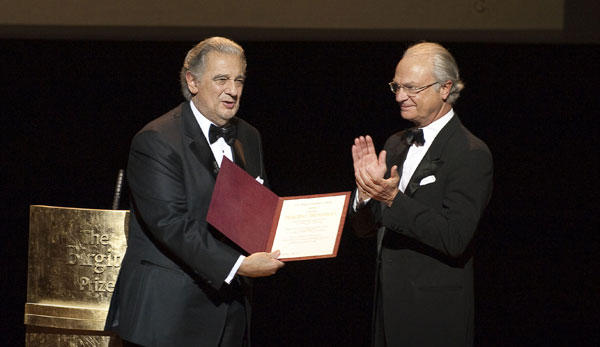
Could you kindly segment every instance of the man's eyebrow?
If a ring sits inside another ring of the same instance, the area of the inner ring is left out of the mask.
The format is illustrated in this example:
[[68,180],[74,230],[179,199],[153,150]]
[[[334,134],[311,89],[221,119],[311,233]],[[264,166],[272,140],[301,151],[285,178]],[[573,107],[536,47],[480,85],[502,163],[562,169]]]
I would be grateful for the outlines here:
[[411,80],[412,81],[408,81],[404,83],[400,82],[394,82],[403,86],[412,87],[416,85],[417,85],[417,83]]
[[[218,74],[214,76],[213,75],[213,80],[219,79],[221,78],[225,78],[230,79],[230,75],[228,74]],[[246,75],[242,74],[237,76],[233,79],[246,79]]]

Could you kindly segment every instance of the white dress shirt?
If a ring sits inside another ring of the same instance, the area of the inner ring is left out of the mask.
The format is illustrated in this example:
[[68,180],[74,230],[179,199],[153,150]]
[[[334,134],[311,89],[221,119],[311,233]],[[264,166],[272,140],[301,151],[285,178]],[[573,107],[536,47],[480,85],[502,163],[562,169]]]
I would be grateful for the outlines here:
[[[213,123],[200,113],[200,112],[190,100],[190,105],[193,113],[206,139],[210,146],[212,152],[219,167],[220,167],[224,156],[233,162],[232,148],[227,144],[225,140],[221,137],[211,145],[209,139],[209,131],[210,127]],[[240,255],[229,274],[225,280],[226,284],[230,284],[246,256]]]

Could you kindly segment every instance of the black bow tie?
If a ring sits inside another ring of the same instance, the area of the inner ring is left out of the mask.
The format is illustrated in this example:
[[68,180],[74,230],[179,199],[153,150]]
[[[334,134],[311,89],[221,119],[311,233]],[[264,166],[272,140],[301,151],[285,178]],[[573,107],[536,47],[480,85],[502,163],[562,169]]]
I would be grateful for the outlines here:
[[402,138],[407,144],[409,146],[410,146],[415,143],[419,146],[423,146],[425,142],[423,131],[422,129],[414,128],[410,128],[412,129],[408,129],[403,133]]
[[236,128],[232,124],[228,124],[222,127],[218,127],[211,123],[209,130],[209,137],[210,145],[216,141],[222,136],[227,144],[231,146],[234,142],[236,137]]

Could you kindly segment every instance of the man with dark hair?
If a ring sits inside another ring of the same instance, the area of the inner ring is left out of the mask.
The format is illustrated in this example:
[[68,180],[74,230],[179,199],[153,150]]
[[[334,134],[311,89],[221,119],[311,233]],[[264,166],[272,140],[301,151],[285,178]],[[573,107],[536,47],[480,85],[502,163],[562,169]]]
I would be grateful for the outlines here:
[[409,47],[397,65],[394,78],[389,84],[399,105],[402,117],[414,123],[415,127],[392,135],[386,142],[382,151],[377,156],[371,136],[355,138],[352,152],[357,189],[351,214],[352,226],[359,235],[377,234],[377,278],[374,305],[373,342],[374,346],[470,346],[473,342],[473,273],[471,245],[479,220],[491,195],[493,174],[492,158],[487,145],[464,128],[452,107],[463,87],[455,60],[447,50],[438,44],[425,42]]
[[215,37],[202,41],[188,52],[181,71],[182,92],[187,101],[146,125],[133,139],[130,151],[127,172],[132,201],[127,250],[124,257],[106,323],[106,329],[116,332],[128,343],[150,346],[241,346],[249,344],[249,310],[246,277],[270,276],[284,265],[278,258],[280,252],[266,253],[262,252],[244,256],[243,251],[207,223],[206,218],[218,169],[224,157],[228,157],[254,177],[265,178],[260,135],[256,129],[236,116],[245,80],[246,61],[242,47],[227,38]]

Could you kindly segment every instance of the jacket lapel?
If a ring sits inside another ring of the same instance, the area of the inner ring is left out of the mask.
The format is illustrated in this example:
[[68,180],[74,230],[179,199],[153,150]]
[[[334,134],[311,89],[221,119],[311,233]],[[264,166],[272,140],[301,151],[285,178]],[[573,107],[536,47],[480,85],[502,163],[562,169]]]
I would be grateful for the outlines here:
[[247,171],[246,159],[244,151],[244,143],[239,139],[243,139],[242,133],[242,129],[241,129],[237,118],[233,117],[230,121],[237,129],[237,136],[232,146],[231,147],[233,156],[233,160],[235,164],[246,171]]
[[421,180],[426,177],[433,175],[435,176],[436,173],[443,163],[439,156],[435,156],[432,152],[431,153],[431,149],[427,152],[417,168],[414,173],[406,188],[405,193],[406,195],[411,196],[419,189]]
[[188,102],[184,102],[182,106],[183,131],[186,137],[186,141],[191,151],[201,164],[216,178],[219,168],[208,143],[200,127],[193,114]]
[[246,171],[246,161],[245,157],[244,150],[242,143],[239,139],[236,138],[234,143],[232,147],[233,151],[234,161],[238,166]]
[[433,175],[435,176],[439,169],[444,163],[441,157],[442,152],[445,145],[448,140],[459,127],[461,123],[456,114],[452,118],[437,135],[432,144],[413,174],[410,181],[407,186],[405,193],[406,195],[411,196],[420,188],[420,183],[423,178]]
[[395,146],[388,149],[388,153],[386,161],[386,166],[387,164],[388,171],[385,178],[389,178],[391,169],[393,165],[397,165],[397,169],[399,174],[401,174],[403,169],[403,164],[406,158],[408,151],[409,147],[402,141],[399,146]]

